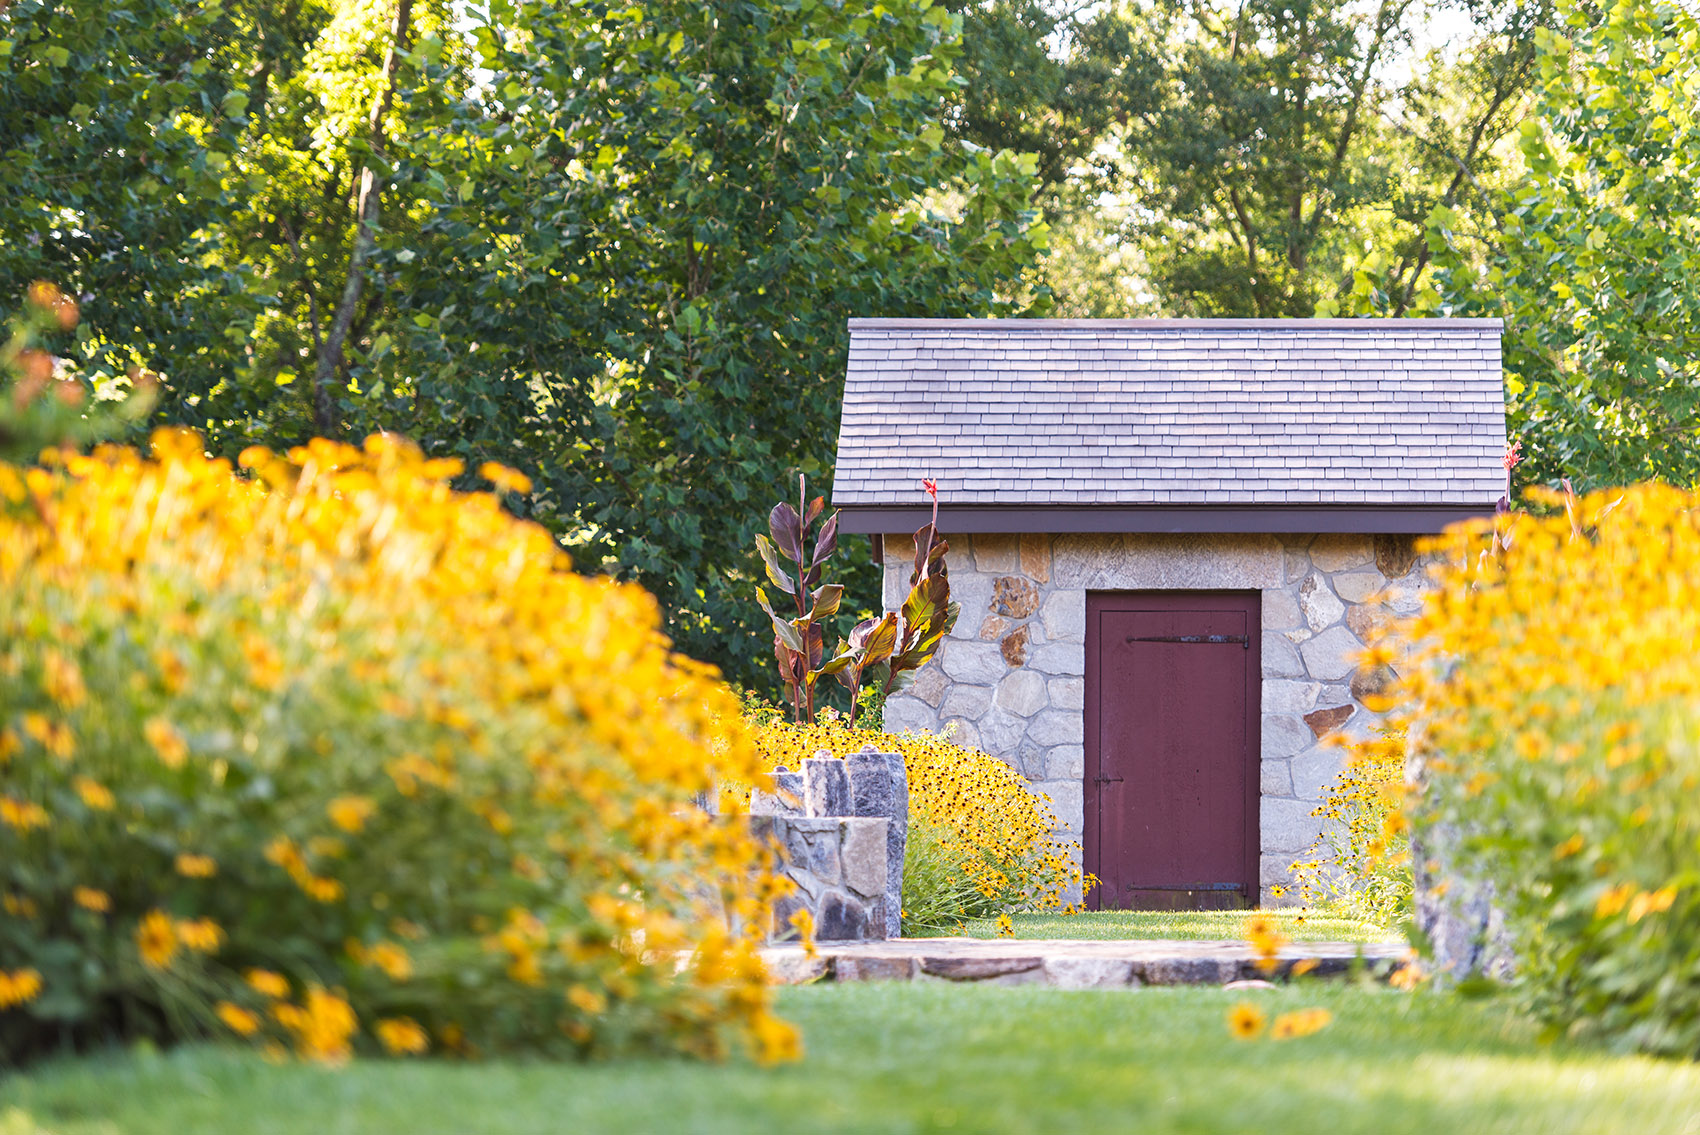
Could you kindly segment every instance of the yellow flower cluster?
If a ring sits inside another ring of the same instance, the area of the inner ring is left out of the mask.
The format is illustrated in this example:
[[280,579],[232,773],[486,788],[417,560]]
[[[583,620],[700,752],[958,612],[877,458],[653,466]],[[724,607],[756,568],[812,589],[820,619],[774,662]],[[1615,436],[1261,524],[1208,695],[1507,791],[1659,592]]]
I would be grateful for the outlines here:
[[[637,587],[575,574],[548,532],[505,513],[497,494],[455,491],[462,468],[384,436],[357,447],[317,441],[283,455],[251,448],[236,463],[207,457],[195,434],[161,431],[148,454],[118,447],[47,454],[41,467],[0,466],[0,888],[0,954],[38,961],[31,980],[58,989],[49,958],[163,1011],[136,1020],[221,1022],[233,1035],[335,1061],[359,1046],[396,1053],[530,1049],[582,1055],[616,1043],[661,1045],[712,1058],[740,1044],[769,1060],[796,1054],[796,1034],[777,1019],[756,947],[779,883],[747,828],[706,816],[689,801],[716,781],[756,782],[764,771],[730,693],[710,669],[671,652],[654,599]],[[502,491],[521,491],[521,476],[493,465],[481,472]],[[386,1013],[405,982],[410,1018]],[[54,881],[27,866],[51,860],[67,867]],[[514,912],[495,934],[485,921],[492,910]],[[39,917],[74,905],[82,914],[62,922]],[[94,1004],[79,1027],[107,1027]]]
[[39,993],[42,987],[42,981],[39,972],[31,967],[9,972],[0,970],[0,1011],[32,1001]]
[[1411,914],[1413,892],[1407,821],[1403,809],[1406,787],[1404,734],[1396,729],[1383,729],[1366,738],[1354,739],[1335,733],[1324,743],[1343,746],[1348,754],[1343,772],[1325,789],[1323,801],[1311,814],[1327,820],[1310,857],[1292,864],[1306,906],[1321,906],[1379,926],[1395,927]]
[[1327,1027],[1332,1021],[1332,1013],[1324,1008],[1312,1007],[1278,1015],[1271,1025],[1264,1010],[1248,1002],[1240,1002],[1231,1008],[1227,1016],[1228,1032],[1236,1039],[1251,1040],[1263,1035],[1267,1025],[1270,1039],[1277,1040],[1294,1039],[1312,1035]]
[[953,881],[993,905],[982,913],[1061,909],[1070,894],[1090,885],[1074,859],[1079,846],[1063,843],[1053,833],[1059,827],[1047,797],[1029,791],[1026,781],[1006,764],[983,753],[950,743],[948,737],[913,733],[877,735],[850,728],[840,720],[808,726],[774,722],[752,725],[754,745],[767,772],[782,766],[799,771],[803,758],[826,754],[840,758],[859,751],[871,743],[883,751],[900,753],[904,758],[910,796],[910,819],[943,834],[958,877]]
[[1279,951],[1290,942],[1290,938],[1281,930],[1278,923],[1272,916],[1262,913],[1255,913],[1247,918],[1242,933],[1257,955],[1256,965],[1264,973],[1273,973],[1279,966]]
[[1415,824],[1460,833],[1449,863],[1426,863],[1430,869],[1491,881],[1515,939],[1522,984],[1536,1011],[1553,1021],[1690,1056],[1700,1051],[1700,987],[1667,980],[1700,964],[1700,822],[1693,807],[1700,780],[1700,496],[1651,484],[1585,496],[1536,495],[1547,515],[1514,514],[1462,525],[1429,542],[1438,587],[1419,616],[1394,631],[1416,645],[1413,664],[1404,667],[1396,726],[1408,726],[1424,780],[1405,808]]

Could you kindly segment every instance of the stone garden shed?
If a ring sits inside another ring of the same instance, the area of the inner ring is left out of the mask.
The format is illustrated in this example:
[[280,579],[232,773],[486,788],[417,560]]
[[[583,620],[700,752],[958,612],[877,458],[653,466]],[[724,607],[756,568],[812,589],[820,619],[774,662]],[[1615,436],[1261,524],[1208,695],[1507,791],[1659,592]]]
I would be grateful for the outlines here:
[[1318,745],[1330,731],[1369,725],[1362,701],[1390,676],[1360,669],[1355,658],[1371,625],[1418,608],[1425,579],[1412,538],[1492,511],[1506,480],[1499,320],[1288,320],[1078,321],[853,319],[833,496],[843,532],[868,534],[883,553],[888,608],[906,591],[913,533],[930,515],[920,478],[936,478],[960,623],[936,659],[884,709],[887,730],[955,728],[955,739],[1004,759],[1053,799],[1059,820],[1103,883],[1094,901],[1106,906],[1231,906],[1264,901],[1319,832],[1311,811],[1341,766],[1340,750]]

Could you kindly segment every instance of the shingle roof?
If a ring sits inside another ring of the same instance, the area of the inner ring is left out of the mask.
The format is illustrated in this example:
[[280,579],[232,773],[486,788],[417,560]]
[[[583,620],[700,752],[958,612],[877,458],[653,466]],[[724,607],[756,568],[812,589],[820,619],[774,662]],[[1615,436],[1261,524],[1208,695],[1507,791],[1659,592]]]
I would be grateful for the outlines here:
[[943,499],[958,505],[1113,504],[1489,504],[1503,492],[1504,415],[1499,320],[1164,320],[1138,321],[853,319],[833,492],[835,506],[921,504],[920,477],[936,477]]

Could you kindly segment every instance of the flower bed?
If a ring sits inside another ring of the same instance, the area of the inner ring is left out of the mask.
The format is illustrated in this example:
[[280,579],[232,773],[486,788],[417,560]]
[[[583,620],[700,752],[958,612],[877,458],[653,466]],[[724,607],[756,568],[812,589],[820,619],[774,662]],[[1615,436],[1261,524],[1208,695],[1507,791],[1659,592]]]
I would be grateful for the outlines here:
[[1543,518],[1519,515],[1462,527],[1433,545],[1446,556],[1438,591],[1409,632],[1425,649],[1407,677],[1405,716],[1415,724],[1427,781],[1410,809],[1418,830],[1454,831],[1462,838],[1453,866],[1463,878],[1490,881],[1514,938],[1520,986],[1542,1017],[1572,1032],[1600,1034],[1651,1051],[1700,1056],[1700,811],[1694,807],[1700,779],[1700,498],[1666,487],[1652,485],[1591,495]]
[[[765,1059],[794,1054],[796,1033],[774,1018],[751,936],[730,937],[718,915],[730,907],[755,936],[775,886],[748,831],[711,821],[688,803],[717,777],[757,777],[760,765],[736,719],[737,703],[706,669],[669,651],[653,599],[637,588],[576,575],[545,531],[505,514],[495,495],[451,492],[458,466],[377,436],[360,449],[317,441],[284,457],[259,449],[242,455],[251,478],[204,456],[193,434],[158,434],[151,457],[114,447],[29,470],[0,466],[0,1062],[70,1043],[225,1036],[335,1062],[355,1051],[592,1053],[637,1048],[715,1055],[746,1041]],[[485,474],[504,489],[524,489],[523,477],[493,466]]]
[[947,738],[921,734],[875,734],[834,721],[807,726],[772,721],[752,725],[753,741],[764,770],[801,768],[801,760],[824,751],[841,758],[870,744],[903,754],[909,783],[911,828],[905,865],[903,933],[907,936],[958,932],[967,920],[1017,911],[1059,910],[1087,884],[1067,845],[1053,835],[1057,825],[1048,798],[1031,793],[1021,776],[991,756],[952,744]]

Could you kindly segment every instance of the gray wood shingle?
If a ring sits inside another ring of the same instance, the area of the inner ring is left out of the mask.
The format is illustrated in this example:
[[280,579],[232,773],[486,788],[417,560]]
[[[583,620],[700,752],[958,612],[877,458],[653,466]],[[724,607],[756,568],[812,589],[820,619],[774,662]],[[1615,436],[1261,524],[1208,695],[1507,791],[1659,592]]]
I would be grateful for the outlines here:
[[1487,504],[1502,494],[1505,440],[1499,320],[909,320],[853,319],[833,493],[834,505],[922,504],[921,476],[936,478],[942,498],[954,504]]

